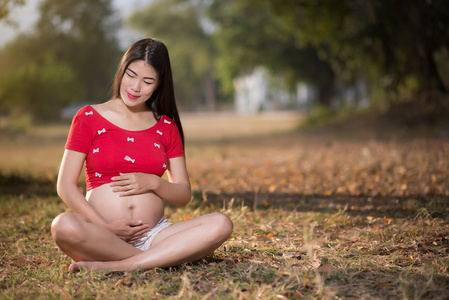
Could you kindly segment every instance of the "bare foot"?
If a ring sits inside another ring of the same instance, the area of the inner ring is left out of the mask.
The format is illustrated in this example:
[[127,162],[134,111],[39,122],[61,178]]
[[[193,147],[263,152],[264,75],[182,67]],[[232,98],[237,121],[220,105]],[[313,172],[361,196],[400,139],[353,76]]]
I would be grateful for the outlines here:
[[94,265],[93,267],[94,263],[92,262],[81,261],[70,265],[69,267],[69,271],[74,272],[78,272],[82,270],[88,270],[90,271],[95,270]]
[[131,269],[129,265],[125,265],[119,261],[81,261],[74,263],[69,266],[69,271],[74,272],[78,272],[83,270],[92,271],[118,272],[123,272],[135,270],[135,268]]

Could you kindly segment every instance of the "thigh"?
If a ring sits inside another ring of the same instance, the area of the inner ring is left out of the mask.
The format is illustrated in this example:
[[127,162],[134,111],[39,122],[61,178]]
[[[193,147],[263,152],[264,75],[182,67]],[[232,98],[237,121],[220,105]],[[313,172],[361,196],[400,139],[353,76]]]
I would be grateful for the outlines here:
[[87,218],[81,215],[70,213],[64,213],[56,218],[52,225],[52,230],[54,238],[56,242],[64,252],[73,258],[77,261],[82,260],[120,260],[140,253],[142,252],[124,241],[109,231],[93,223]]
[[203,230],[205,234],[215,227],[223,220],[229,219],[228,217],[220,213],[213,213],[205,215],[192,219],[175,223],[161,231],[153,240],[151,246],[152,247],[156,245],[168,237],[182,232],[187,232],[192,229]]

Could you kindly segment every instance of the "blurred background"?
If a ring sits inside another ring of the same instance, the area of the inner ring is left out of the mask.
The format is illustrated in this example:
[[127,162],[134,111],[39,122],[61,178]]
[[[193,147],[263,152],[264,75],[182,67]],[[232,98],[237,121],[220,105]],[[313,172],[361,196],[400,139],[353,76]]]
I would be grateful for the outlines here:
[[380,0],[376,1],[324,0],[305,1],[297,0],[151,0],[2,0],[0,4],[0,129],[23,129],[31,125],[69,120],[81,105],[104,102],[110,98],[112,80],[120,57],[131,43],[143,37],[153,37],[161,40],[168,46],[171,56],[177,99],[181,112],[228,112],[244,115],[281,111],[292,111],[307,115],[310,124],[324,118],[336,118],[366,111],[393,119],[406,126],[421,124],[445,124],[449,109],[449,6],[446,0]]

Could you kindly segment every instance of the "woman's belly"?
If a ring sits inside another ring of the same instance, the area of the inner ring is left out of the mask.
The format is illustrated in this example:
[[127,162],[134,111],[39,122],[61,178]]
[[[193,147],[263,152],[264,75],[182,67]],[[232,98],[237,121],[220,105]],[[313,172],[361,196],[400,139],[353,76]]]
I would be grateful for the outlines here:
[[135,220],[142,220],[143,224],[147,224],[152,227],[156,225],[159,220],[164,216],[164,203],[160,197],[153,193],[149,193],[131,196],[121,197],[120,198],[119,193],[114,193],[108,183],[91,190],[87,193],[86,197],[91,206],[107,221],[112,221],[120,219]]

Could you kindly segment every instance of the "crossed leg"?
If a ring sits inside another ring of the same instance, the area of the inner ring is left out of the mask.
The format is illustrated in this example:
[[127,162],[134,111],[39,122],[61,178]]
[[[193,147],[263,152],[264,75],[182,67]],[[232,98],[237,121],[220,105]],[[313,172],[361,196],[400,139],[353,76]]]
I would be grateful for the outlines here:
[[141,251],[127,243],[109,231],[93,223],[87,218],[81,215],[72,213],[62,213],[53,220],[51,228],[53,238],[57,245],[69,256],[76,261],[109,260],[120,260],[140,253]]
[[[60,246],[62,250],[78,262],[70,266],[72,271],[80,269],[120,271],[131,271],[139,269],[144,270],[159,267],[166,267],[178,265],[185,262],[198,260],[206,256],[211,253],[216,249],[231,235],[233,227],[232,221],[225,215],[220,213],[214,213],[174,224],[163,230],[155,237],[149,250],[143,252],[122,241],[116,237],[119,241],[110,242],[110,235],[103,237],[95,244],[106,243],[100,246],[93,246],[97,249],[92,253],[79,255],[76,251],[72,251],[72,255]],[[92,248],[86,247],[86,249],[92,250]],[[110,249],[113,247],[117,247],[117,249]],[[100,231],[95,234],[102,234]],[[82,259],[77,259],[77,257],[82,257]]]

